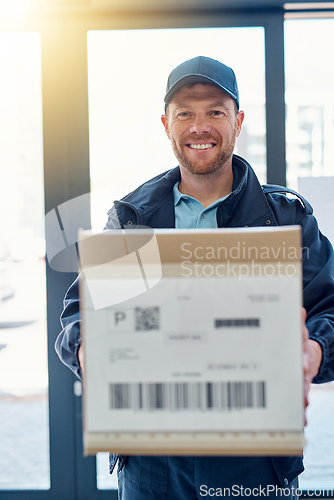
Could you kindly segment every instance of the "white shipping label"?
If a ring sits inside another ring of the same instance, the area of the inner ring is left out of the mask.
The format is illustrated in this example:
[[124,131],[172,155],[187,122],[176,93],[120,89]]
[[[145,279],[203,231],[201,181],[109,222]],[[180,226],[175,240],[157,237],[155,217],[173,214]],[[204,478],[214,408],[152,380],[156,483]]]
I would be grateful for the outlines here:
[[85,426],[87,432],[156,431],[300,431],[303,427],[303,392],[301,318],[301,290],[300,275],[244,278],[204,278],[164,277],[154,288],[123,303],[101,310],[84,310],[86,371],[85,390]]

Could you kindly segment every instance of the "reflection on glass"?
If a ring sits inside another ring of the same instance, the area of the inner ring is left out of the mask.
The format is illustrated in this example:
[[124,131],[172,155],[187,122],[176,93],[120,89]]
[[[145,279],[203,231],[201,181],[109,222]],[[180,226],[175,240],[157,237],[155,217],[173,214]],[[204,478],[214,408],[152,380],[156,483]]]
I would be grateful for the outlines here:
[[[88,65],[91,186],[93,192],[92,213],[92,226],[101,230],[106,220],[106,213],[114,199],[120,198],[148,179],[177,165],[177,161],[174,156],[160,120],[164,107],[163,101],[168,74],[178,64],[195,56],[204,55],[220,60],[234,69],[238,81],[240,97],[240,107],[246,112],[242,132],[237,141],[236,152],[248,160],[264,184],[266,180],[265,100],[264,37],[263,28],[234,28],[116,31],[94,31],[88,33]],[[115,52],[115,46],[122,49]],[[250,47],[245,53],[244,46]]]
[[334,49],[334,19],[319,19],[317,20],[290,20],[285,22],[286,98],[286,108],[287,112],[286,127],[287,151],[287,180],[289,186],[296,189],[298,177],[309,176],[334,176],[334,95],[333,91],[334,83],[334,64],[328,64],[328,58]]
[[20,34],[0,34],[0,67],[1,71],[0,88],[0,167],[1,171],[0,198],[0,211],[2,215],[0,243],[0,459],[0,490],[45,489],[50,488],[48,420],[48,386],[46,340],[44,239],[42,234],[43,206],[43,183],[40,36],[34,33]]

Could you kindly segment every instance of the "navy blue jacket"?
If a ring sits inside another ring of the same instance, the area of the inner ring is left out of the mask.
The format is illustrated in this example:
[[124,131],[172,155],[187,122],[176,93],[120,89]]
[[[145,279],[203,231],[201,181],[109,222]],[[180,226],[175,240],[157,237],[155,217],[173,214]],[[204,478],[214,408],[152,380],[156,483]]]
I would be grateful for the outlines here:
[[[319,372],[313,383],[323,383],[334,379],[334,258],[332,245],[319,231],[316,220],[312,214],[312,207],[303,197],[286,188],[270,185],[261,187],[253,170],[245,160],[235,155],[233,159],[233,183],[231,195],[219,205],[217,211],[217,227],[248,227],[290,225],[299,224],[302,228],[303,266],[303,286],[304,306],[307,312],[307,324],[310,338],[317,341],[322,349],[323,357]],[[156,228],[175,228],[173,186],[180,178],[180,171],[177,167],[169,171],[159,175],[142,185],[121,200],[116,202],[108,214],[107,230],[117,227],[134,227],[138,225]],[[62,361],[79,377],[81,376],[77,353],[80,343],[80,329],[78,283],[78,278],[68,290],[64,300],[64,308],[61,318],[63,329],[56,341],[56,350]],[[303,469],[301,457],[273,457],[272,462],[283,487],[286,486],[286,478],[290,483]],[[119,457],[111,454],[111,471],[115,465]],[[287,198],[286,193],[295,194],[293,198]],[[124,461],[120,458],[120,467]]]

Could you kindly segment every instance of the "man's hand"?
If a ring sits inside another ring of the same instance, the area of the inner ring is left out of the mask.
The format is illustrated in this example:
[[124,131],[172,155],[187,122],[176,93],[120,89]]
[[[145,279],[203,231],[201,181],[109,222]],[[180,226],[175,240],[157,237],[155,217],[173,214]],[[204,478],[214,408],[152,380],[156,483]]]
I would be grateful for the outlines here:
[[[302,325],[303,347],[303,361],[304,383],[304,404],[305,410],[309,403],[308,398],[309,388],[311,383],[313,379],[318,373],[322,358],[322,350],[320,346],[316,341],[309,339],[309,335],[308,330],[306,326],[306,318],[307,314],[305,308],[302,308]],[[305,417],[305,426],[306,424],[306,415]]]
[[83,345],[81,344],[78,351],[78,356],[79,364],[81,369],[82,379],[84,375],[84,358]]

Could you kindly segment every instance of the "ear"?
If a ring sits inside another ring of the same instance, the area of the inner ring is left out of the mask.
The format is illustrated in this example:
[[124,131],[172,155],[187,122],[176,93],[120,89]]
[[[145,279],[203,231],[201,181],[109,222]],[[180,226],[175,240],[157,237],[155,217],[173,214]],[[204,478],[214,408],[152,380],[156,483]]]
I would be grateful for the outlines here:
[[168,116],[165,114],[161,116],[161,120],[168,138],[170,139],[169,128],[168,120]]
[[239,110],[237,115],[236,118],[237,123],[236,136],[237,138],[240,135],[242,124],[244,120],[244,112],[241,110]]

